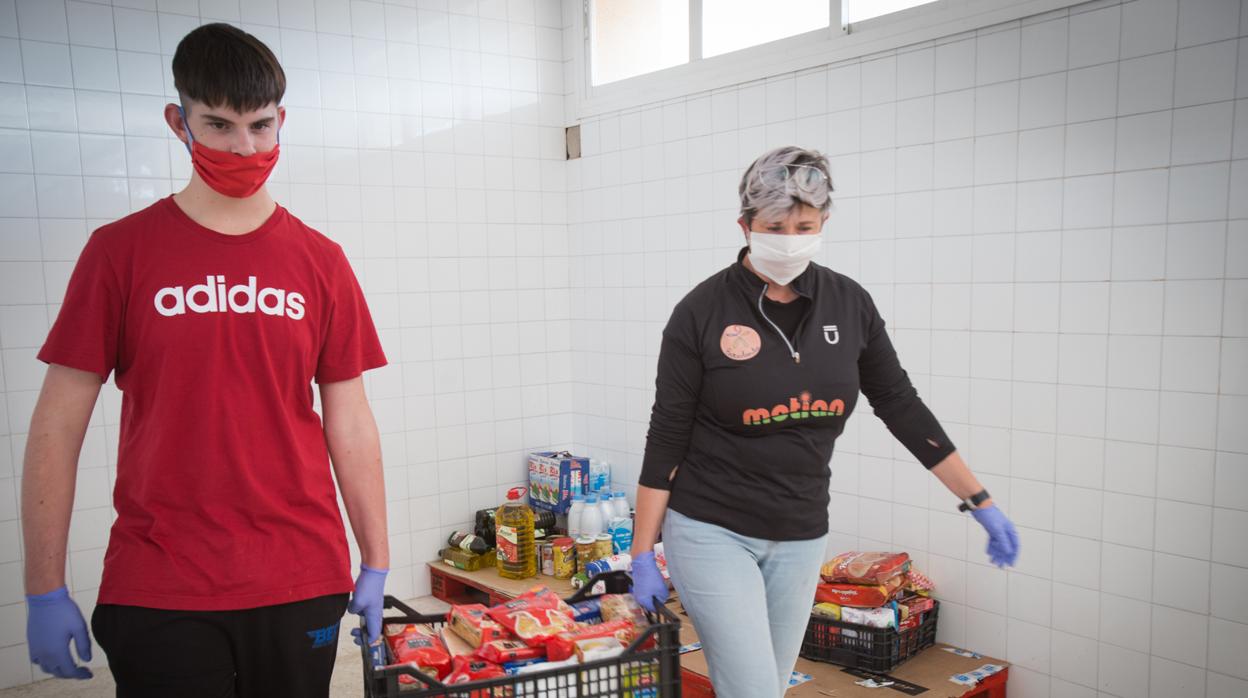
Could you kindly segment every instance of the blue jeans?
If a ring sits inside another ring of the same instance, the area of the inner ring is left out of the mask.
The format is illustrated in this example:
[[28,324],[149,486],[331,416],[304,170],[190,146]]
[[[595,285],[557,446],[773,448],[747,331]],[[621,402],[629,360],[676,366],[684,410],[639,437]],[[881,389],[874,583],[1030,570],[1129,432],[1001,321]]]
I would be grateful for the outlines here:
[[666,513],[663,529],[664,550],[670,574],[685,610],[689,613],[703,646],[717,698],[776,698],[783,695],[796,660],[810,615],[826,546],[826,535],[816,539],[795,541],[773,541],[743,536],[716,525],[698,521],[670,509]]

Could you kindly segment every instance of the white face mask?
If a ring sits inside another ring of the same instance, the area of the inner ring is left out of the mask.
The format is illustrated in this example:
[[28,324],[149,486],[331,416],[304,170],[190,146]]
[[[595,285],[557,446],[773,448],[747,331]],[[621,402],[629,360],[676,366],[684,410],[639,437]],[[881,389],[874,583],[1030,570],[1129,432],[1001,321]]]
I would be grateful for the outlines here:
[[754,268],[760,273],[782,286],[787,285],[804,272],[821,247],[821,233],[799,235],[750,232],[749,243],[750,249],[749,258]]

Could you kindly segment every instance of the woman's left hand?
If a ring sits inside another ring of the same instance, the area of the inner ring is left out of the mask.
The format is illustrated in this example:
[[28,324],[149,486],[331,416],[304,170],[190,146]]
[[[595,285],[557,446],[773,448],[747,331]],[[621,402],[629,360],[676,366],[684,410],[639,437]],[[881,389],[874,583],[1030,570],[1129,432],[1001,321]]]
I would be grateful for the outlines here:
[[972,510],[972,514],[988,533],[989,541],[986,551],[990,558],[991,562],[999,567],[1012,566],[1016,561],[1019,550],[1019,538],[1014,525],[1004,513],[993,503],[988,506]]

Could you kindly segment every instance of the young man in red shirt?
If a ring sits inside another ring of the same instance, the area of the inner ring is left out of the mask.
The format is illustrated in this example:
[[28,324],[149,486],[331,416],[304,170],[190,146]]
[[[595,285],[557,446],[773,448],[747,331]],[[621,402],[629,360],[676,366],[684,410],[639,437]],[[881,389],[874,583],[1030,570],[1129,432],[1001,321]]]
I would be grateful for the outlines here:
[[[69,653],[71,640],[81,661],[90,661],[91,645],[83,617],[65,587],[65,560],[79,449],[102,383],[113,372],[123,396],[112,528],[92,627],[116,679],[118,696],[327,696],[343,609],[365,616],[369,640],[379,634],[384,580],[389,565],[384,490],[377,428],[365,396],[361,373],[387,363],[359,286],[340,246],[308,227],[272,200],[264,184],[278,157],[285,74],[263,42],[227,24],[209,24],[190,32],[178,45],[172,68],[182,104],[165,106],[166,122],[191,153],[194,172],[185,190],[93,232],[74,270],[58,317],[38,357],[50,365],[33,415],[25,457],[22,503],[30,659],[55,677],[90,678]],[[337,482],[361,552],[361,571],[354,583],[333,477]],[[323,420],[314,411],[313,380],[319,385]]]

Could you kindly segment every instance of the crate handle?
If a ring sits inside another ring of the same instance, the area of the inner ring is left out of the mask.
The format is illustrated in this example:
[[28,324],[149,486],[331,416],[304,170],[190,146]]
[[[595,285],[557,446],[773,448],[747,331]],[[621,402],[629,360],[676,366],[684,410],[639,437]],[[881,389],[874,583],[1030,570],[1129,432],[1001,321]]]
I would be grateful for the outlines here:
[[[405,664],[391,667],[379,667],[374,664],[368,644],[361,641],[361,652],[364,663],[368,670],[369,678],[375,678],[379,672],[392,671],[397,674],[405,674],[413,677],[425,684],[427,689],[443,689],[447,688],[446,684],[439,682],[436,678],[432,678]],[[409,611],[408,615],[421,615],[393,597],[385,596],[385,605],[389,607],[392,600],[401,610]],[[382,653],[383,661],[389,659],[385,641],[379,639],[378,650]],[[367,638],[365,620],[361,617],[359,622],[362,638]]]

